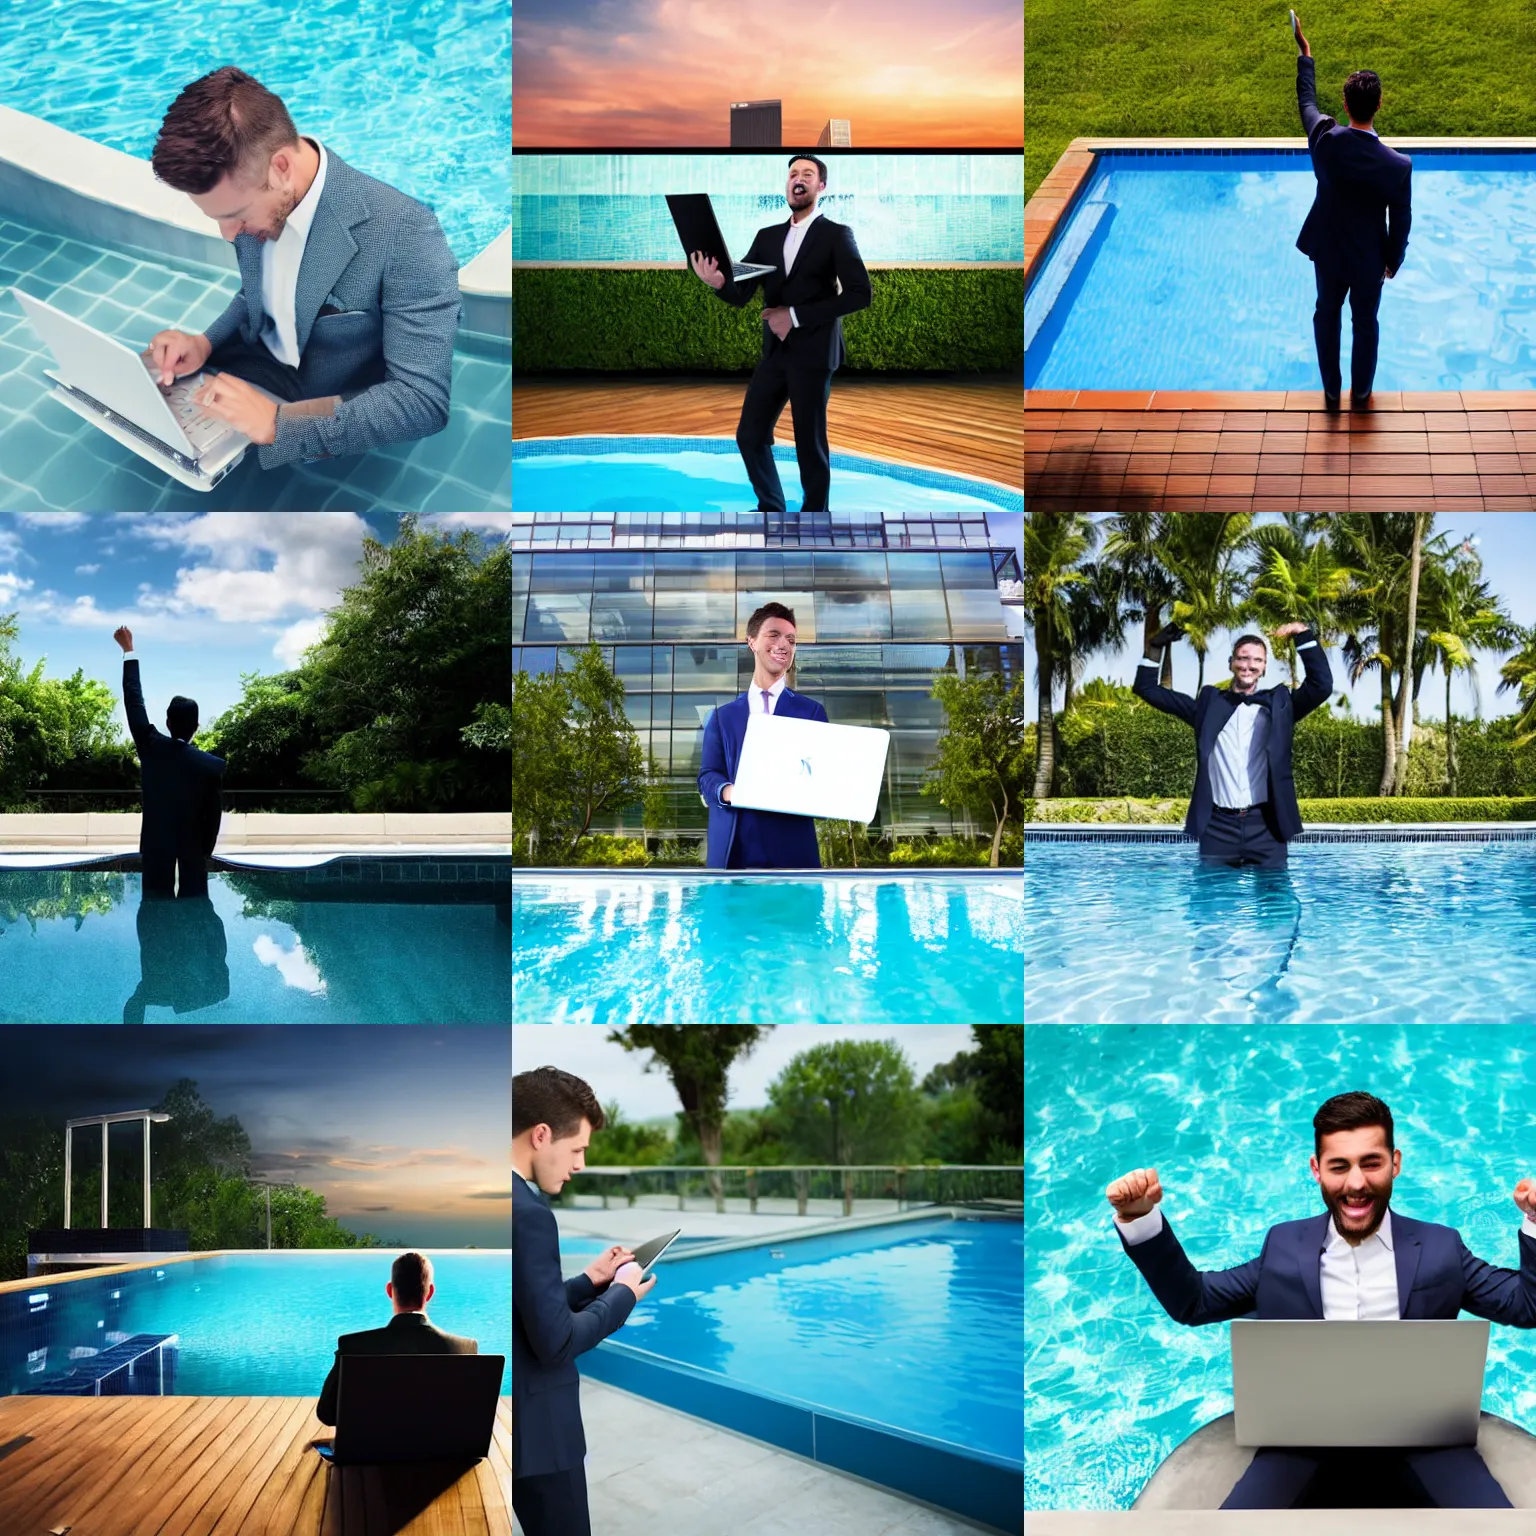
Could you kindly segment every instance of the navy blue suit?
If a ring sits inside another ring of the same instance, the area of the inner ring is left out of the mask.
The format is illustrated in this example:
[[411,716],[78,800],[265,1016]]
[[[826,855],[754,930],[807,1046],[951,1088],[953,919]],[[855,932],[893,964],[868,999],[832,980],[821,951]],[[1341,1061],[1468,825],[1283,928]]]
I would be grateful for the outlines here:
[[[706,724],[698,786],[709,810],[706,862],[708,868],[820,868],[820,860],[814,820],[809,817],[733,807],[720,799],[720,791],[735,779],[750,713],[747,693],[715,710]],[[827,713],[820,703],[785,687],[773,711],[779,715],[827,722]]]
[[584,1459],[586,1448],[579,1398],[580,1376],[574,1359],[623,1326],[636,1301],[629,1287],[610,1283],[600,1292],[586,1275],[561,1279],[558,1226],[546,1200],[513,1173],[513,1419],[512,1448],[514,1508],[527,1536],[588,1536]]
[[1411,221],[1411,159],[1381,143],[1374,133],[1339,124],[1317,107],[1314,59],[1298,57],[1297,91],[1299,108],[1317,182],[1316,196],[1297,240],[1297,247],[1313,261],[1317,288],[1314,333],[1324,390],[1335,397],[1341,393],[1340,343],[1342,305],[1348,296],[1352,319],[1352,393],[1362,397],[1371,392],[1380,340],[1377,314],[1385,271],[1396,273],[1404,260]]
[[[1125,1249],[1172,1320],[1192,1326],[1243,1318],[1323,1320],[1320,1266],[1331,1217],[1326,1213],[1276,1225],[1268,1231],[1258,1257],[1228,1270],[1201,1272],[1190,1262],[1167,1221],[1155,1236]],[[1461,1311],[1519,1328],[1536,1328],[1536,1240],[1519,1233],[1519,1270],[1497,1268],[1471,1254],[1454,1228],[1410,1219],[1393,1212],[1390,1224],[1402,1319],[1455,1319]],[[1446,1507],[1501,1507],[1509,1504],[1473,1447],[1453,1447],[1403,1454],[1403,1458],[1434,1504]],[[1225,1507],[1290,1507],[1319,1468],[1322,1458],[1307,1453],[1259,1450]]]
[[142,808],[140,848],[144,895],[168,897],[177,893],[173,884],[179,864],[181,897],[207,897],[206,860],[215,847],[221,818],[220,784],[225,761],[157,730],[149,721],[145,707],[137,657],[124,661],[123,696],[129,728],[140,759]]
[[1284,853],[1283,845],[1303,830],[1294,784],[1291,747],[1295,723],[1329,699],[1333,678],[1324,650],[1310,629],[1296,638],[1306,678],[1294,693],[1285,684],[1255,691],[1256,704],[1244,704],[1229,690],[1206,685],[1196,698],[1161,686],[1157,682],[1159,663],[1144,660],[1137,668],[1132,692],[1156,708],[1185,721],[1195,730],[1197,742],[1197,773],[1185,824],[1187,834],[1200,840],[1202,857],[1223,857],[1225,849],[1211,846],[1222,833],[1215,811],[1210,760],[1218,738],[1236,708],[1266,708],[1270,718],[1267,753],[1269,799],[1260,809],[1265,827]]

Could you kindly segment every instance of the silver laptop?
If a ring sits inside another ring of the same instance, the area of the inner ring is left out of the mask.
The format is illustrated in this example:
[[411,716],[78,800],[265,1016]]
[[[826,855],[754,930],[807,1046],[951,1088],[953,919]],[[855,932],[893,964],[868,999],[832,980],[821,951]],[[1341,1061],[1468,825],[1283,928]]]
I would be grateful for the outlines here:
[[191,398],[205,378],[202,372],[179,379],[164,390],[145,356],[53,306],[12,287],[13,294],[54,359],[57,371],[45,370],[61,403],[179,482],[199,491],[211,491],[240,461],[251,439],[204,411]]
[[1231,1336],[1235,1409],[1235,1441],[1240,1446],[1416,1447],[1476,1444],[1490,1326],[1486,1320],[1325,1321],[1241,1319],[1233,1322]]
[[867,823],[876,815],[889,743],[887,729],[834,725],[819,721],[765,714],[751,715],[732,787],[731,806]]

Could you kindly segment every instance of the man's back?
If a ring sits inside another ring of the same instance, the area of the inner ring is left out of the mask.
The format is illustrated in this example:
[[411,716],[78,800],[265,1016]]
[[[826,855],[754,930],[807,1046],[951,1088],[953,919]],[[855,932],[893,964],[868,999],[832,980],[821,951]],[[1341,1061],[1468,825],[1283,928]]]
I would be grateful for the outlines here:
[[[343,1335],[338,1339],[337,1358],[345,1355],[478,1354],[477,1340],[451,1334],[434,1326],[423,1312],[406,1312],[395,1315],[387,1326]],[[334,1362],[323,1387],[316,1415],[322,1423],[335,1424],[338,1366]]]
[[144,703],[138,660],[134,657],[124,661],[123,691],[126,714],[141,766],[142,802],[141,847],[210,852],[216,839],[220,816],[220,782],[225,766],[224,760],[159,731],[149,721]]

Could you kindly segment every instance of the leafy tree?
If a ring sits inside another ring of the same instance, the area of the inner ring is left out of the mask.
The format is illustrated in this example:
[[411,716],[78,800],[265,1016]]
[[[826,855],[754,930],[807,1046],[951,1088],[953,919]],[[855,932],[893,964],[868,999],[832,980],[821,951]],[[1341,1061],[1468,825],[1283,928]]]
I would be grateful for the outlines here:
[[604,1106],[605,1122],[603,1129],[593,1133],[586,1157],[588,1166],[652,1166],[667,1163],[672,1156],[672,1141],[665,1128],[653,1125],[633,1123],[626,1120],[618,1103],[613,1102]]
[[798,1054],[768,1088],[769,1102],[782,1120],[791,1149],[807,1159],[841,1165],[905,1161],[917,1153],[921,1142],[919,1099],[909,1062],[894,1041],[843,1040],[828,1041]]
[[923,790],[951,809],[962,808],[981,818],[989,814],[994,821],[989,866],[998,868],[1000,844],[1011,816],[1023,798],[1026,767],[1023,677],[1008,688],[998,673],[974,673],[963,679],[950,672],[937,677],[931,694],[945,707],[946,729],[938,743],[936,760],[929,770]]
[[1078,513],[1034,513],[1024,523],[1024,552],[1025,622],[1035,636],[1037,655],[1037,764],[1033,796],[1046,799],[1052,792],[1055,757],[1053,686],[1066,657],[1072,653],[1073,641],[1071,594],[1076,587],[1091,581],[1082,564],[1098,539],[1100,530],[1086,515]]

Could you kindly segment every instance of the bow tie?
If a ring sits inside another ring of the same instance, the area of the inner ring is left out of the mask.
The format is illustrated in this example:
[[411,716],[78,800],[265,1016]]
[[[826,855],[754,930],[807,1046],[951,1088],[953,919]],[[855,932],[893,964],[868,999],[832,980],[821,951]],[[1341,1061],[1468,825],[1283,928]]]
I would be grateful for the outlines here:
[[1235,706],[1246,704],[1268,706],[1268,695],[1248,694],[1240,694],[1229,691],[1229,697]]

